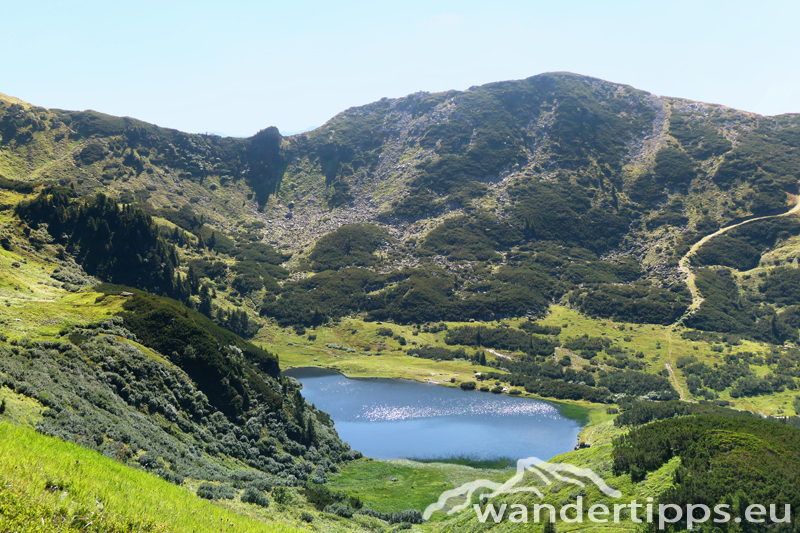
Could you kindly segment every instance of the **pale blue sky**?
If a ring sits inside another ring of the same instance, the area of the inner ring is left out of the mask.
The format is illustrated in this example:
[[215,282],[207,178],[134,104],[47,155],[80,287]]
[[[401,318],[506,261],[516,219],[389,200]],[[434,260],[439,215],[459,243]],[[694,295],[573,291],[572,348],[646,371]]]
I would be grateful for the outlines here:
[[0,0],[0,55],[0,91],[48,108],[89,109],[132,117],[190,132],[216,131],[244,137],[273,124],[286,133],[318,126],[340,111],[385,97],[399,97],[413,92],[463,89],[488,82],[523,78],[547,71],[569,71],[627,84],[658,94],[717,103],[764,114],[800,112],[800,2],[674,1],[665,2],[563,1],[405,1],[401,2],[196,0],[192,1]]

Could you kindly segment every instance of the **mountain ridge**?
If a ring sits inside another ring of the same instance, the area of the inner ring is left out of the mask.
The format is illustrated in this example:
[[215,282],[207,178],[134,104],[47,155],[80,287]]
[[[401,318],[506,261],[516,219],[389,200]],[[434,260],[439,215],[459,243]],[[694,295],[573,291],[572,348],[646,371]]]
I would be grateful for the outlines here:
[[568,73],[548,73],[521,80],[492,83],[460,91],[414,94],[347,109],[313,131],[286,138],[270,127],[245,140],[187,134],[101,113],[48,110],[5,102],[0,113],[0,172],[37,178],[72,187],[78,196],[99,188],[123,204],[143,209],[175,231],[190,231],[201,245],[213,238],[215,251],[226,253],[237,239],[259,240],[292,255],[281,264],[289,273],[239,266],[238,287],[246,293],[274,282],[287,290],[312,275],[310,266],[319,238],[366,224],[379,227],[389,236],[364,253],[377,255],[368,270],[388,275],[430,263],[454,275],[462,298],[471,288],[462,272],[492,259],[508,270],[512,256],[533,258],[543,242],[586,249],[606,262],[634,256],[644,270],[644,278],[664,289],[681,283],[678,260],[701,235],[735,220],[781,208],[800,180],[800,136],[795,116],[761,117],[720,106],[660,97],[628,86]]

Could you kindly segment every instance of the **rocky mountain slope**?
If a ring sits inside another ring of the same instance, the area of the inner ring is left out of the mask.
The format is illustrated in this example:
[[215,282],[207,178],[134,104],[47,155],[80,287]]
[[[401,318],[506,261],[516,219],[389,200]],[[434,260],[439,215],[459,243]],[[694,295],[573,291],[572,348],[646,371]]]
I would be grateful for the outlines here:
[[[187,251],[172,251],[159,281],[139,279],[138,287],[160,290],[200,306],[200,285],[215,299],[205,312],[224,325],[232,309],[223,298],[247,310],[234,330],[245,334],[260,323],[257,315],[287,325],[310,326],[353,313],[402,322],[532,315],[544,313],[548,301],[566,300],[589,314],[667,324],[679,319],[691,302],[677,264],[695,241],[732,222],[785,210],[798,190],[800,115],[764,117],[719,106],[657,96],[626,86],[566,73],[555,73],[438,94],[420,93],[347,110],[312,132],[285,138],[273,127],[247,139],[185,134],[127,118],[39,108],[5,97],[0,108],[0,173],[16,187],[37,183],[68,187],[75,198],[100,190],[115,201],[154,216],[166,239]],[[716,256],[749,254],[749,269],[759,265],[761,255],[785,244],[798,230],[791,219],[778,230],[764,234],[753,224],[749,242],[733,240]],[[700,318],[693,323],[706,329],[745,330],[777,342],[787,337],[761,332],[776,314],[754,312],[751,326],[717,326]],[[68,208],[64,195],[48,214],[27,208],[18,213],[33,227],[54,223],[54,212]],[[135,285],[96,260],[94,266],[78,260],[93,275],[104,266],[103,280]],[[50,230],[58,244],[74,249],[75,226]],[[707,257],[704,264],[741,265]],[[331,246],[342,246],[346,253],[333,259]]]
[[269,225],[269,241],[298,250],[346,222],[380,222],[402,238],[424,234],[429,220],[481,208],[518,221],[525,216],[511,190],[537,182],[575,184],[595,210],[610,204],[631,210],[625,222],[680,228],[708,218],[718,223],[786,205],[785,192],[794,190],[798,116],[765,117],[713,105],[660,97],[622,85],[565,73],[557,73],[437,94],[420,93],[347,110],[312,132],[284,138],[272,127],[246,140],[186,134],[125,118],[110,117],[99,113],[46,110],[5,99],[2,112],[3,151],[0,170],[6,178],[28,180],[40,178],[68,183],[74,180],[80,192],[102,188],[112,195],[146,201],[156,208],[179,208],[185,205],[226,229],[256,219]]

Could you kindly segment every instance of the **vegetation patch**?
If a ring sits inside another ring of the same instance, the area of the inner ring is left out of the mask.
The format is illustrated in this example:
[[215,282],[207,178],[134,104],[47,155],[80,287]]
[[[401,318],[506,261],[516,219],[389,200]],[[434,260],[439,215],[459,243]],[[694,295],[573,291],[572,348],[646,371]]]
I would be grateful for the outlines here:
[[667,420],[661,420],[642,426],[615,440],[613,455],[614,473],[630,473],[633,482],[642,481],[647,474],[661,467],[674,457],[680,457],[681,463],[675,474],[675,485],[658,496],[658,503],[680,505],[703,503],[712,507],[720,502],[730,502],[732,514],[743,522],[745,508],[752,502],[779,503],[778,508],[788,503],[793,508],[800,504],[800,457],[796,443],[800,435],[800,430],[780,423],[752,418],[721,416],[697,415]]
[[674,323],[686,310],[690,302],[690,295],[684,284],[676,284],[668,290],[653,286],[636,284],[630,285],[604,284],[588,289],[578,289],[571,298],[578,309],[590,316],[615,319],[622,322],[660,324],[666,325]]
[[374,254],[379,247],[389,239],[388,233],[380,227],[370,224],[353,224],[343,226],[319,239],[315,244],[309,256],[312,269],[318,272],[325,270],[338,270],[342,268],[354,266],[365,267],[372,266],[377,262],[377,258]]

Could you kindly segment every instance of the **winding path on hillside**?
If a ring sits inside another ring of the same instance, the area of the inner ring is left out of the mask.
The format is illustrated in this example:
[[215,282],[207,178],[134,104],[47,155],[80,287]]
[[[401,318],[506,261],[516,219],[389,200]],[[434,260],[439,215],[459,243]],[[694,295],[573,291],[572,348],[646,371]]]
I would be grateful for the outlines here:
[[669,374],[669,378],[675,389],[679,394],[680,400],[687,401],[687,398],[676,374],[672,367],[673,355],[673,350],[672,329],[667,330],[667,337],[669,349],[667,362],[665,362],[665,366]]
[[684,314],[675,324],[679,324],[686,318],[697,310],[704,300],[697,289],[695,276],[691,269],[691,259],[702,246],[710,240],[731,230],[741,226],[752,222],[791,215],[800,213],[800,196],[792,198],[796,204],[792,208],[782,214],[764,216],[751,218],[733,225],[724,227],[711,234],[704,237],[692,246],[688,252],[682,257],[679,263],[679,270],[687,276],[686,283],[692,295],[692,303]]

